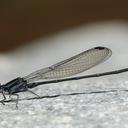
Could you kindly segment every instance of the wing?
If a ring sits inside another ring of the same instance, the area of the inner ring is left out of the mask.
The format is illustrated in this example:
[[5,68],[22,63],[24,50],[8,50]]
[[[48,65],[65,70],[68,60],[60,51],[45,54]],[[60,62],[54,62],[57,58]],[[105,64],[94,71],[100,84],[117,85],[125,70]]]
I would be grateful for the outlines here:
[[60,62],[56,64],[46,68],[38,70],[32,73],[27,76],[24,77],[25,80],[30,83],[36,81],[40,80],[41,79],[55,79],[67,77],[77,74],[89,69],[98,64],[104,61],[110,57],[112,53],[113,52],[109,49],[105,47],[96,47],[91,49],[90,49],[81,53],[66,60]]

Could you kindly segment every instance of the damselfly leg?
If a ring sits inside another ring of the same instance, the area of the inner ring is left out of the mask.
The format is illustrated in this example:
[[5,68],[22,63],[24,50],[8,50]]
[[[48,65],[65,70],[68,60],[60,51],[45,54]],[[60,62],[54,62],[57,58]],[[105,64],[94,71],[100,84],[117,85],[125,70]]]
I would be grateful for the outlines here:
[[5,105],[4,101],[6,100],[6,96],[5,95],[4,89],[1,89],[3,98],[0,102],[4,105]]

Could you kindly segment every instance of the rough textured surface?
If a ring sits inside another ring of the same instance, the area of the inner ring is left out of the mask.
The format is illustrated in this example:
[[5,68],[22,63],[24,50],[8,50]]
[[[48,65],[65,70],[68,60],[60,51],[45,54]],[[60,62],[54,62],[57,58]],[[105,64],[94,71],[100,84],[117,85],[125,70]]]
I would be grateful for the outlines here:
[[[45,93],[44,96],[48,95],[52,96],[60,94],[64,94],[62,96],[47,98],[38,99],[30,100],[23,100],[19,102],[19,106],[18,111],[15,107],[15,103],[7,103],[6,106],[1,105],[0,108],[0,118],[1,122],[0,123],[2,128],[9,127],[7,128],[16,127],[25,128],[23,127],[47,128],[45,127],[52,128],[56,127],[59,128],[74,128],[72,127],[79,128],[86,128],[84,127],[91,128],[107,128],[111,127],[116,128],[122,127],[123,128],[127,127],[128,117],[128,92],[126,91],[121,91],[121,89],[117,88],[117,85],[119,85],[119,82],[117,82],[113,81],[113,83],[109,84],[105,83],[100,83],[101,88],[100,86],[99,88],[99,80],[95,83],[94,83],[90,81],[89,83],[84,81],[80,84],[74,84],[77,82],[68,82],[66,86],[66,84],[62,85],[50,85],[42,87],[38,90],[35,89],[38,93],[40,90]],[[122,89],[127,89],[124,87],[128,86],[128,81],[127,83],[121,83]],[[21,98],[23,96],[27,97],[25,92],[25,94],[20,94]],[[77,93],[73,95],[67,95],[65,94],[70,94],[73,93]],[[112,87],[111,88],[111,84],[112,84],[116,85]],[[85,94],[78,94],[80,93],[84,92],[83,93]],[[104,87],[107,86],[106,88]]]
[[[39,86],[33,89],[33,91],[43,98],[37,99],[29,99],[35,97],[35,96],[27,92],[21,93],[19,94],[21,99],[18,104],[19,108],[17,110],[15,107],[15,102],[7,102],[5,106],[1,104],[0,107],[0,128],[52,128],[128,128],[128,82],[127,78],[128,73],[117,75],[76,81],[45,85]],[[112,26],[114,25],[106,24],[107,27],[103,29],[101,25],[96,28],[91,30],[85,32],[82,30],[77,37],[75,33],[72,40],[69,35],[61,41],[66,41],[73,42],[71,45],[75,47],[67,47],[67,44],[61,46],[55,50],[54,47],[56,46],[52,46],[53,51],[48,47],[51,58],[47,55],[47,51],[46,47],[41,47],[41,44],[34,45],[33,48],[25,50],[24,51],[20,50],[4,55],[0,55],[0,78],[3,83],[15,77],[24,75],[42,67],[46,64],[50,65],[50,63],[54,64],[54,61],[58,62],[59,61],[67,58],[68,57],[78,53],[79,49],[87,49],[93,46],[93,47],[101,45],[102,46],[109,46],[113,51],[113,59],[97,67],[97,69],[92,70],[91,73],[101,72],[113,70],[117,68],[119,69],[124,67],[128,65],[127,56],[127,35],[126,26],[116,25],[113,29]],[[91,38],[97,42],[102,42],[103,40],[111,43],[94,43],[90,44],[88,43],[84,44],[83,42],[91,42]],[[54,37],[51,41],[60,42],[60,40],[58,40]],[[63,51],[65,58],[61,54]],[[115,36],[113,31],[117,32]],[[66,51],[62,48],[67,48]],[[97,33],[99,29],[99,36]],[[111,38],[112,33],[114,37]],[[85,33],[82,35],[81,37],[81,33]],[[76,51],[72,49],[78,49]],[[83,37],[83,40],[80,39]],[[85,34],[87,38],[85,38]],[[119,44],[117,45],[117,41]],[[74,41],[76,44],[75,46]]]

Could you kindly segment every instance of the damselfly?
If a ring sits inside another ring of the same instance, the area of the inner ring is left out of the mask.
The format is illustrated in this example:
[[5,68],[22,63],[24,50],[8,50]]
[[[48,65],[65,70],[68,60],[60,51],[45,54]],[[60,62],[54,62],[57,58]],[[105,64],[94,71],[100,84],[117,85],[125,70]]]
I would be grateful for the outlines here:
[[[70,77],[71,76],[80,73],[93,67],[106,60],[111,56],[112,52],[109,48],[98,46],[100,47],[96,47],[83,52],[70,58],[53,65],[49,67],[38,70],[24,77],[19,77],[5,84],[1,85],[0,86],[0,94],[1,92],[3,96],[3,100],[0,101],[3,105],[6,100],[6,98],[5,94],[9,95],[9,96],[13,95],[17,96],[16,104],[16,108],[17,107],[19,96],[19,94],[18,93],[26,91],[30,92],[39,97],[40,96],[29,89],[31,89],[40,85],[48,84],[53,83],[57,83],[67,81],[78,80],[87,78],[98,77],[108,75],[117,74],[122,73],[128,71],[128,68],[112,71],[108,72],[93,74],[84,76]],[[38,82],[40,81],[38,80],[43,80],[44,79],[45,81]],[[50,80],[47,80],[48,79]]]

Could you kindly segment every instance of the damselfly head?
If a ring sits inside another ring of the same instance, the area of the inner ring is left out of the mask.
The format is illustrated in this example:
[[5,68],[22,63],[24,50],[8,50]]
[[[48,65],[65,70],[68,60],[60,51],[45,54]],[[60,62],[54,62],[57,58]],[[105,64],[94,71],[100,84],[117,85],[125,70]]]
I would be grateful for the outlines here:
[[0,82],[0,94],[2,91],[2,86]]

